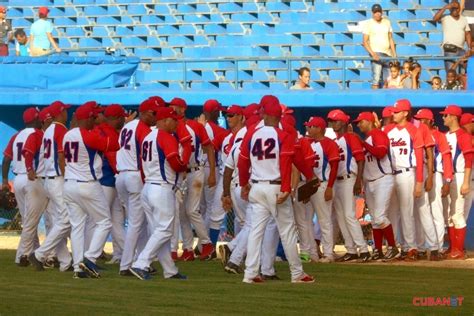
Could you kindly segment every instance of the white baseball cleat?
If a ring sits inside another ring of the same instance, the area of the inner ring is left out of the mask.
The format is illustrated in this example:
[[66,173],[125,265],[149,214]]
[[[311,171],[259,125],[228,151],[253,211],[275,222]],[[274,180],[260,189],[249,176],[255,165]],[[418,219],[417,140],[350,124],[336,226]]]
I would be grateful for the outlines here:
[[242,282],[245,283],[249,284],[260,283],[264,283],[264,280],[259,276],[257,276],[253,278],[244,278]]

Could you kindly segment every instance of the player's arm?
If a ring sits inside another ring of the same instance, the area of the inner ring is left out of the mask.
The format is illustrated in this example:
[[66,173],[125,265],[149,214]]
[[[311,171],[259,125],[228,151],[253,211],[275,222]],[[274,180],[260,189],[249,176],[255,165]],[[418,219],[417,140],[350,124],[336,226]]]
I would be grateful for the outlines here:
[[160,131],[158,134],[157,141],[160,147],[162,148],[166,158],[171,168],[176,172],[182,172],[186,171],[187,167],[179,157],[178,148],[178,143],[176,139],[170,134],[163,131]]
[[324,155],[326,155],[329,162],[330,170],[329,178],[328,183],[324,196],[326,201],[332,200],[333,196],[333,187],[335,183],[337,176],[340,158],[339,149],[338,145],[332,140],[326,139],[323,146],[323,151]]
[[63,143],[64,135],[66,134],[67,130],[65,127],[58,124],[55,125],[54,139],[57,145],[58,161],[58,165],[63,176],[65,173],[65,159],[63,147]]
[[185,165],[188,165],[190,159],[192,154],[192,140],[191,135],[190,135],[188,130],[187,130],[185,122],[181,120],[178,123],[177,131],[176,131],[179,141],[181,145],[182,149],[181,159]]
[[221,200],[223,208],[227,211],[231,211],[232,203],[230,189],[231,185],[232,177],[234,170],[226,166],[224,170],[223,179],[223,192]]
[[472,136],[466,133],[461,139],[461,136],[458,140],[460,146],[465,160],[464,178],[460,193],[464,196],[470,193],[470,187],[472,167],[474,156],[474,149],[472,145]]
[[349,145],[351,149],[353,156],[355,159],[358,167],[357,171],[356,180],[353,189],[353,195],[360,195],[362,191],[362,179],[364,171],[365,163],[365,159],[362,142],[359,137],[352,134],[348,134]]
[[389,144],[389,140],[387,136],[383,133],[372,134],[373,145],[371,145],[366,142],[363,143],[364,148],[373,156],[378,159],[381,159],[385,157],[388,153]]
[[443,175],[442,197],[446,197],[449,193],[449,186],[453,179],[453,173],[454,175],[452,157],[450,148],[446,138],[445,134],[438,132],[439,137],[438,138],[438,145],[441,156],[442,154]]
[[433,186],[434,166],[434,148],[435,147],[432,146],[425,148],[426,153],[427,167],[427,175],[425,183],[425,191],[427,192],[431,191],[431,190]]
[[280,204],[286,201],[291,192],[291,178],[293,161],[294,149],[294,143],[293,139],[288,135],[290,134],[285,134],[281,140],[280,160],[280,164],[281,184],[280,193],[277,199],[277,204]]
[[34,159],[40,148],[42,142],[42,138],[43,132],[37,131],[30,135],[27,139],[22,150],[22,154],[25,160],[25,164],[28,175],[28,179],[32,181],[36,180],[36,175],[34,167]]
[[15,139],[17,134],[15,134],[10,140],[5,149],[3,155],[4,155],[2,163],[2,190],[6,190],[10,191],[11,189],[8,183],[8,176],[13,156],[13,143]]
[[247,132],[242,142],[239,156],[237,166],[239,177],[239,183],[242,188],[241,195],[242,199],[248,200],[248,195],[250,188],[249,184],[251,163],[250,160],[250,145],[253,132]]
[[[293,163],[299,172],[303,173],[307,181],[311,181],[315,177],[313,169],[313,164],[309,162],[314,161],[314,153],[309,142],[304,138],[300,139],[296,148]],[[298,183],[299,181],[299,174],[298,176]],[[294,188],[296,187],[292,186]]]

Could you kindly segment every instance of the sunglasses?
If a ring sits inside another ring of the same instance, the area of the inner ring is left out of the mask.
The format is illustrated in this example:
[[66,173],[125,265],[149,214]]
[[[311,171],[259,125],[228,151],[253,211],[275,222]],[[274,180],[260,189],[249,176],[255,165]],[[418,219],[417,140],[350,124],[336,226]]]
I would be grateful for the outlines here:
[[232,118],[237,115],[235,114],[227,114],[226,117],[231,118]]

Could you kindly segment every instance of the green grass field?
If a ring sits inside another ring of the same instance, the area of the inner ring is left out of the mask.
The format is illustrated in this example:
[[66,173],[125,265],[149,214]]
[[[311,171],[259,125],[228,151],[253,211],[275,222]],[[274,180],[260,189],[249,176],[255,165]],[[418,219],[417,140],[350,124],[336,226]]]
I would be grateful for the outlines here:
[[[0,315],[133,315],[170,314],[289,314],[346,315],[387,314],[410,315],[474,315],[474,271],[465,269],[448,269],[402,266],[392,266],[348,264],[305,264],[305,271],[316,276],[316,284],[290,284],[287,264],[277,263],[278,275],[284,279],[255,285],[243,284],[241,275],[231,275],[224,272],[219,262],[194,262],[178,263],[181,272],[189,276],[189,280],[164,280],[160,274],[150,281],[140,281],[132,277],[119,277],[117,266],[109,266],[101,279],[72,279],[72,273],[63,273],[53,270],[37,273],[32,267],[22,268],[13,265],[14,251],[2,250],[0,254]],[[412,304],[413,296],[422,297],[437,297],[464,296],[463,306],[458,307],[417,307]]]

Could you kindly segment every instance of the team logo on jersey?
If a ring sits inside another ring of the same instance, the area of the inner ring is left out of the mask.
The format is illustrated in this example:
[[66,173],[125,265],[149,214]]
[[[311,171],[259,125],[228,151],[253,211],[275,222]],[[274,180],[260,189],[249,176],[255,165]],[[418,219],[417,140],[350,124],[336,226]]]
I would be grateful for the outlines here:
[[390,138],[392,148],[393,147],[398,147],[407,146],[407,144],[405,140],[402,139],[404,138],[400,138],[397,140],[393,139],[395,138]]

